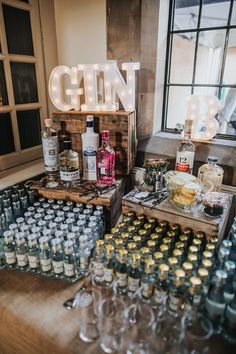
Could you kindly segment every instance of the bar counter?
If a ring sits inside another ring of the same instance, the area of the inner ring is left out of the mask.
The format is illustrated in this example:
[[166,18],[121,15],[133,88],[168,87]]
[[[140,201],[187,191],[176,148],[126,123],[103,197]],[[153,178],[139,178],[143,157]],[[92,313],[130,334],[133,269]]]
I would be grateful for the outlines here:
[[[3,269],[0,272],[0,354],[42,354],[46,353],[59,354],[69,354],[74,353],[85,354],[100,354],[105,353],[100,349],[98,341],[92,344],[87,344],[81,341],[78,334],[79,324],[77,310],[66,310],[62,305],[67,299],[71,298],[82,285],[83,281],[72,284],[53,279],[48,279],[40,276]],[[235,353],[235,348],[230,345],[219,336],[212,336],[209,354]]]

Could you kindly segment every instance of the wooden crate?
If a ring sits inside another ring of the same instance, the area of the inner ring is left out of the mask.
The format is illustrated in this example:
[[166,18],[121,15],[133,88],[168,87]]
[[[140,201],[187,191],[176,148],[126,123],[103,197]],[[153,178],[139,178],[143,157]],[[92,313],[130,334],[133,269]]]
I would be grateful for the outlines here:
[[84,112],[80,111],[78,112],[73,111],[67,112],[54,112],[52,115],[54,128],[59,131],[60,127],[60,121],[66,121],[66,130],[70,132],[72,137],[72,147],[80,154],[80,166],[82,166],[82,146],[81,133],[86,132],[86,116],[90,114],[94,116],[94,121],[95,131],[100,134],[104,130],[109,130],[110,136],[110,144],[114,149],[116,153],[116,175],[128,175],[134,166],[135,162],[137,148],[136,127],[136,116],[135,112],[126,112],[122,110],[114,112]]
[[87,204],[99,205],[103,205],[105,213],[106,221],[106,231],[109,232],[111,228],[115,226],[119,217],[121,213],[122,207],[122,198],[125,194],[126,180],[125,178],[123,179],[118,179],[116,182],[116,189],[113,190],[89,201],[92,195],[81,196],[81,195],[85,190],[79,187],[75,188],[66,188],[62,186],[55,188],[49,188],[43,187],[41,182],[38,182],[31,186],[31,188],[37,190],[38,194],[43,197],[50,199],[63,200],[67,201],[80,202]]
[[213,219],[208,217],[196,207],[191,213],[186,213],[179,210],[173,207],[170,202],[168,198],[155,207],[152,207],[152,201],[148,201],[141,204],[139,204],[138,200],[134,198],[130,198],[129,194],[123,198],[122,205],[122,209],[124,212],[128,210],[133,211],[138,214],[142,214],[146,215],[150,217],[154,217],[160,220],[165,220],[172,224],[179,224],[183,228],[188,227],[195,231],[201,231],[205,233],[207,237],[211,235],[214,236],[218,236],[220,240],[224,237],[224,235],[227,225],[229,217],[232,201],[232,197],[230,194],[230,204],[223,214],[220,218]]

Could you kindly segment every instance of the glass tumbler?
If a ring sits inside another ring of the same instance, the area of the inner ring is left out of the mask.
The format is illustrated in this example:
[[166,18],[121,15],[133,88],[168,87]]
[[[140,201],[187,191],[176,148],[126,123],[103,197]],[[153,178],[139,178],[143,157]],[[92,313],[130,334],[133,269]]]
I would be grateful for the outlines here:
[[152,352],[150,345],[150,339],[152,335],[154,320],[155,322],[155,316],[153,311],[149,304],[141,303],[141,302],[137,302],[133,304],[128,308],[128,319],[129,329],[127,335],[127,354],[142,353],[148,354]]
[[87,342],[93,342],[99,337],[98,324],[98,309],[101,298],[100,292],[98,290],[90,288],[86,288],[85,290],[79,292],[76,297],[73,304],[73,308],[78,309],[80,329],[79,331],[79,335],[82,341]]
[[127,311],[126,306],[123,300],[116,297],[104,299],[99,306],[99,318],[100,342],[101,347],[105,353],[121,353],[124,347],[124,333],[127,327]]
[[211,323],[208,318],[199,313],[191,313],[189,316],[183,317],[181,323],[183,330],[185,334],[183,340],[181,344],[182,349],[181,353],[186,354],[203,354],[207,353],[209,348],[208,345],[208,340],[213,333],[213,327]]

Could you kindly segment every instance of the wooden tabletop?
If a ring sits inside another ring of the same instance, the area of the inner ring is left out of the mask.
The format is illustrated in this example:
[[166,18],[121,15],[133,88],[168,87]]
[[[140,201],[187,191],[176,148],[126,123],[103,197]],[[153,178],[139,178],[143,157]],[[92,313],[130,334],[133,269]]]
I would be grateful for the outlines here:
[[[82,281],[74,284],[69,284],[63,281],[52,279],[47,279],[38,275],[34,275],[27,273],[15,272],[4,269],[0,271],[0,354],[70,354],[74,353],[83,354],[103,354],[98,342],[90,344],[85,343],[80,340],[78,335],[79,329],[79,322],[77,310],[67,310],[62,305],[66,300],[74,296],[83,283]],[[236,352],[235,348],[226,343],[220,336],[213,336],[210,341],[211,345],[208,354],[232,354]]]

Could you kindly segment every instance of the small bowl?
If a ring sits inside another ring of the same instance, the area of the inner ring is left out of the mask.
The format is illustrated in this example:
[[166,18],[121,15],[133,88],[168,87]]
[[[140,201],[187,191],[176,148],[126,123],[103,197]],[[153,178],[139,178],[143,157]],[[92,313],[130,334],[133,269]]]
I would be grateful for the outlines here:
[[200,193],[202,192],[203,188],[202,184],[198,178],[194,176],[187,173],[172,170],[166,173],[165,178],[167,189],[169,199],[172,204],[179,209],[186,212],[190,212],[193,206],[197,204],[200,199]]
[[209,217],[214,218],[218,218],[222,215],[223,215],[225,208],[228,206],[229,202],[229,197],[227,194],[219,192],[209,192],[204,195],[204,196],[202,200],[203,208],[204,213]]

